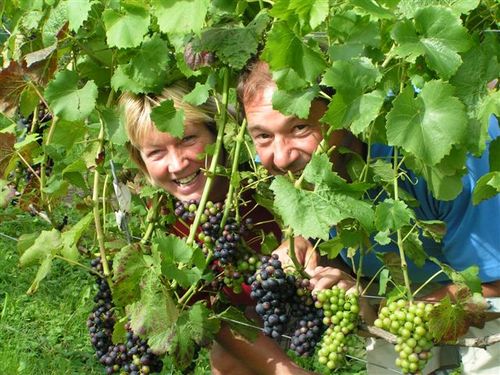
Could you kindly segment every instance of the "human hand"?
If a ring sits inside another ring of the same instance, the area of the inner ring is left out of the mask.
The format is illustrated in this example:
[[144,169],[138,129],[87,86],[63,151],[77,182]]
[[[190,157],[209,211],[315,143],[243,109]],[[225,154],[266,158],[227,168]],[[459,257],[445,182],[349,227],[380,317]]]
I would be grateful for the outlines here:
[[312,270],[311,276],[310,283],[313,289],[313,293],[325,289],[329,289],[336,285],[344,290],[349,291],[355,287],[356,282],[354,278],[350,275],[337,268],[329,267],[325,267],[319,266]]
[[[294,248],[297,260],[298,260],[299,264],[303,266],[305,271],[310,275],[317,266],[318,267],[320,256],[309,241],[303,237],[299,236],[294,238]],[[287,240],[282,243],[277,249],[273,251],[273,254],[277,254],[282,264],[282,268],[286,271],[287,268],[295,268],[292,260],[289,254],[289,241]]]

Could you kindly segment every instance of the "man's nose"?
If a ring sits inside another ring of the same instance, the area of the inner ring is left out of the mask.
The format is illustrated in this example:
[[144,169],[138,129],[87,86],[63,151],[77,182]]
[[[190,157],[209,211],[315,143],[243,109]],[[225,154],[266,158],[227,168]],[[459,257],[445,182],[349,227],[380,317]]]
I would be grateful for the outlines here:
[[275,166],[279,169],[285,173],[289,170],[291,170],[294,163],[298,158],[299,154],[289,143],[284,140],[278,140],[274,146],[274,157],[273,161]]

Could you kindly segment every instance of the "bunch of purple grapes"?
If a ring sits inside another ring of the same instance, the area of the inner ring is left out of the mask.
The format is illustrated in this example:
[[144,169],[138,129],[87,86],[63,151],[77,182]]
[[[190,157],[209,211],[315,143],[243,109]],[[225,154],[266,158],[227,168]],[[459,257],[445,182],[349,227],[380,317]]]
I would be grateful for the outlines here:
[[[136,375],[143,374],[148,374],[156,372],[161,372],[163,365],[161,359],[152,352],[146,341],[135,335],[131,329],[130,324],[126,324],[126,343],[113,344],[112,339],[115,321],[113,312],[114,306],[111,291],[106,279],[98,277],[96,280],[98,290],[94,300],[96,304],[87,321],[87,325],[91,342],[95,349],[96,355],[100,363],[104,365],[106,369],[106,374],[123,373]],[[91,261],[92,268],[101,273],[102,269],[101,259],[97,258]]]

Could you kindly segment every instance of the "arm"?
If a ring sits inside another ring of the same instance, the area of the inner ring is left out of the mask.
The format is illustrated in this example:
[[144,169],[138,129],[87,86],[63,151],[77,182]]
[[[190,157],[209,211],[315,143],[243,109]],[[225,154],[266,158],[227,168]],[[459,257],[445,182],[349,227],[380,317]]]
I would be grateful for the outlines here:
[[[250,342],[243,338],[234,334],[227,325],[223,325],[217,337],[217,343],[234,359],[240,363],[242,368],[249,370],[252,374],[271,375],[277,374],[284,375],[307,375],[312,373],[301,368],[290,359],[274,340],[260,333],[254,342]],[[239,372],[233,372],[239,375]],[[225,372],[225,375],[230,373]]]
[[[447,296],[454,300],[456,296],[457,288],[455,284],[450,284],[439,288],[439,289],[424,297],[425,300],[433,302],[437,302]],[[500,280],[496,281],[482,284],[482,293],[484,297],[500,297]]]

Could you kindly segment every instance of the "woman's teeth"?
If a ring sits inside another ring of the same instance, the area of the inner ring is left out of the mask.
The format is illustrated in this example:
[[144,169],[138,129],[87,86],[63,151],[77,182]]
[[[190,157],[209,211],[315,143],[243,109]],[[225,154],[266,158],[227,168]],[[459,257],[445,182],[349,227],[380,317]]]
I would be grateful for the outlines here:
[[196,171],[198,172],[193,173],[193,174],[183,178],[174,180],[174,182],[178,184],[179,185],[186,185],[190,183],[197,177],[200,172],[200,170]]

